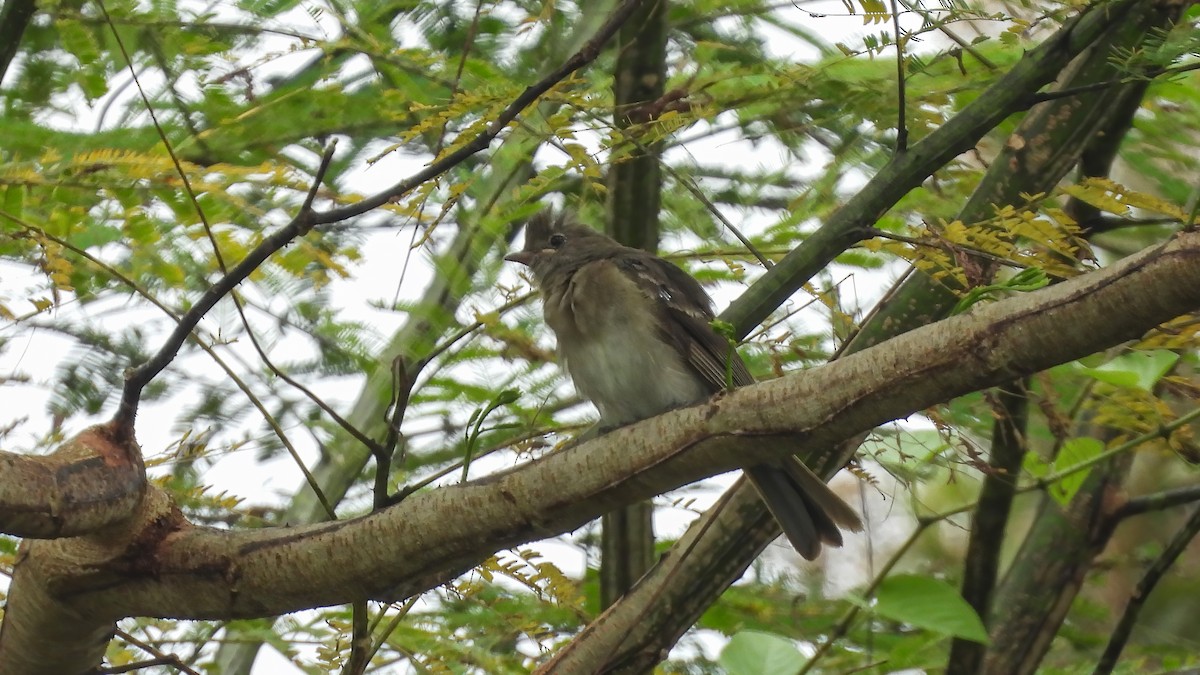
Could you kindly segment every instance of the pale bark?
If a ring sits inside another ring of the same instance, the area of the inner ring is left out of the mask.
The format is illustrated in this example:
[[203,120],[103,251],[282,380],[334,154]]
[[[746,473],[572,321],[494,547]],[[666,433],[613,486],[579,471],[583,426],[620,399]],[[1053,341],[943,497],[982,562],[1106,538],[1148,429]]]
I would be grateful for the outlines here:
[[20,537],[52,538],[85,534],[129,518],[141,497],[145,484],[144,469],[138,451],[128,452],[119,439],[112,439],[110,427],[97,426],[64,443],[51,454],[44,456],[27,456],[0,451],[0,532]]

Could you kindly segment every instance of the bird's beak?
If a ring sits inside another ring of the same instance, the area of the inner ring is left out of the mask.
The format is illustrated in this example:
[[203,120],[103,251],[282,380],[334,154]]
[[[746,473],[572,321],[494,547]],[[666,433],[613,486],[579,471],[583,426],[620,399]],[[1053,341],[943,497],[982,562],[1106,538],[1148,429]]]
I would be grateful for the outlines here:
[[535,253],[532,251],[523,250],[511,253],[505,256],[504,260],[521,264],[526,266],[530,266],[533,260]]

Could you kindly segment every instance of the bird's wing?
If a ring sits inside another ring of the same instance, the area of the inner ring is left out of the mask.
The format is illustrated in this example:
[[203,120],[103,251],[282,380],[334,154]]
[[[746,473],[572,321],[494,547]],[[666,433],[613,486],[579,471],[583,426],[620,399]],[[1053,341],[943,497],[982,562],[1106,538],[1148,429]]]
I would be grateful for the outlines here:
[[639,255],[626,255],[616,259],[621,271],[631,277],[655,304],[664,340],[674,344],[690,365],[708,384],[713,392],[753,383],[753,378],[731,342],[714,330],[710,324],[714,317],[711,307],[711,300],[697,281],[679,267],[648,253],[638,251]]

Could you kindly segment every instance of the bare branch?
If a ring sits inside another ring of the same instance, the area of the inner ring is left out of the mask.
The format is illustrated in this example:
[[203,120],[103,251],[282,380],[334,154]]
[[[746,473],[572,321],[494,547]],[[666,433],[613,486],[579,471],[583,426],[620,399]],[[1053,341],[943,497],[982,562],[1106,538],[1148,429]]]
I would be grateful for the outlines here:
[[1200,501],[1200,485],[1194,485],[1181,488],[1142,495],[1131,498],[1122,505],[1115,517],[1119,519],[1124,519],[1150,512],[1163,510],[1194,503]]
[[1134,590],[1095,670],[1093,675],[1106,675],[1112,672],[1129,637],[1146,600],[1164,574],[1168,571],[1200,531],[1200,508],[1196,508],[1188,520],[1175,534],[1162,553],[1146,571]]

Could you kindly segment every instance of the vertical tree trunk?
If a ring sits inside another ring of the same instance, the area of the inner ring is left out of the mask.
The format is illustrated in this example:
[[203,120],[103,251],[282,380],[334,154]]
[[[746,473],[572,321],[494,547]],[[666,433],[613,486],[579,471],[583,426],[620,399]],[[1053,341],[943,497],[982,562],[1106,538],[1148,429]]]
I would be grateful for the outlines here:
[[[1028,417],[1028,378],[996,390],[995,414],[989,466],[972,519],[971,536],[964,564],[963,597],[986,621],[999,572],[1000,555],[1026,449],[1025,434]],[[970,675],[978,672],[986,652],[986,645],[962,638],[954,638],[945,675]]]
[[[617,129],[627,130],[645,119],[635,112],[645,104],[660,99],[664,90],[667,33],[666,0],[644,3],[622,29],[618,37],[618,52],[614,75],[614,122]],[[652,251],[657,249],[659,234],[658,222],[662,181],[659,144],[637,143],[628,144],[628,151],[612,158],[608,180],[607,229],[612,236],[624,244]],[[602,554],[600,574],[601,607],[609,607],[630,588],[654,563],[653,502],[645,501],[606,515],[602,520]],[[639,137],[638,128],[629,131],[635,140]]]

